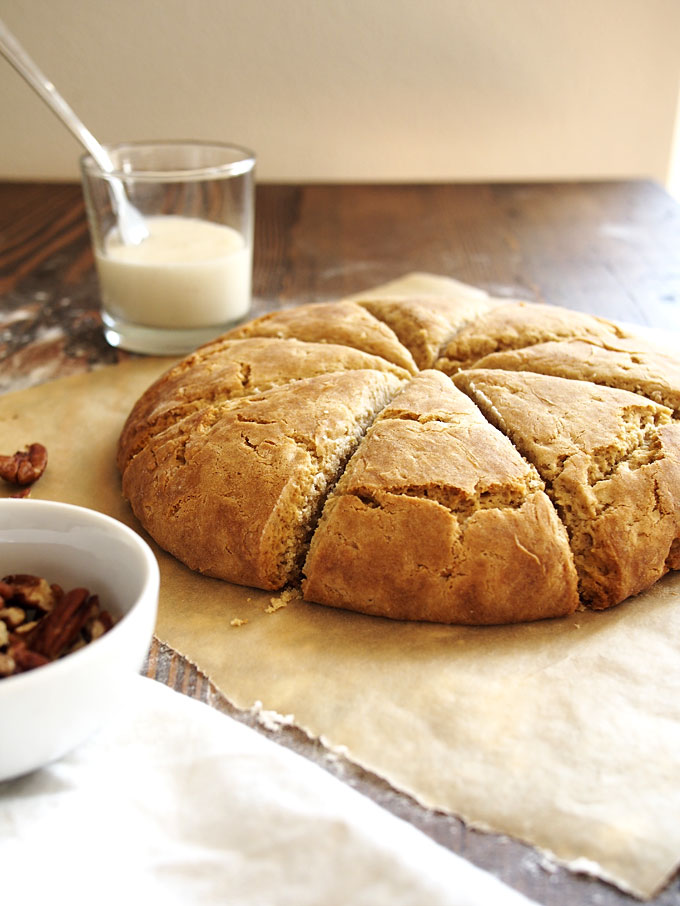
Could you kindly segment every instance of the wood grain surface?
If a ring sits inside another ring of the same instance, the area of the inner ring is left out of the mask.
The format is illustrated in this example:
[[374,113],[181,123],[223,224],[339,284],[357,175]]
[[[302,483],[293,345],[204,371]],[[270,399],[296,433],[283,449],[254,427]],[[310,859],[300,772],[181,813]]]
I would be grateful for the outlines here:
[[[417,270],[457,277],[499,295],[560,305],[637,324],[680,330],[680,208],[657,186],[648,182],[501,185],[260,185],[257,190],[253,315],[299,303],[335,299]],[[79,185],[0,183],[0,393],[37,385],[54,378],[99,367],[129,356],[108,346],[102,334],[96,276]],[[622,906],[636,901],[603,882],[559,868],[531,848],[506,837],[468,830],[458,818],[426,810],[378,778],[323,748],[294,727],[266,728],[254,713],[236,710],[195,666],[159,642],[153,642],[144,673],[247,724],[307,757],[441,843],[547,906]],[[680,906],[680,885],[677,876],[653,902],[657,906]]]

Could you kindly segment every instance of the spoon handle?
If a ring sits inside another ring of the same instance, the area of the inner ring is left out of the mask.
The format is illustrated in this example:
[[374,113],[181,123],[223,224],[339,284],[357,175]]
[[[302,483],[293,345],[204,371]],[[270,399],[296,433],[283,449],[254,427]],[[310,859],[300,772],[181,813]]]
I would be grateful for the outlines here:
[[85,147],[103,171],[111,172],[114,168],[109,155],[80,120],[66,101],[42,72],[0,19],[0,52]]

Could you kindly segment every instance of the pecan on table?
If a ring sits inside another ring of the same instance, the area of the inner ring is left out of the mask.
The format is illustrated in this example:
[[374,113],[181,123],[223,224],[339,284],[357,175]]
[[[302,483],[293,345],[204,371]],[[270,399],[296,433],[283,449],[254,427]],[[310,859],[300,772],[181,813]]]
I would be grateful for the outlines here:
[[0,477],[9,483],[25,488],[33,484],[41,477],[47,466],[47,450],[41,443],[33,443],[23,451],[18,451],[11,455],[0,455]]

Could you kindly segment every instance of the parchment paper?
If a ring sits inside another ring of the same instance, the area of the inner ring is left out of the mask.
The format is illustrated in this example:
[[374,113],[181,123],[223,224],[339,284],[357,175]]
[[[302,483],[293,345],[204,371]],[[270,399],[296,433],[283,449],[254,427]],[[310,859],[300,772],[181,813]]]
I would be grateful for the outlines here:
[[[156,548],[162,575],[158,636],[202,668],[233,703],[247,709],[259,701],[265,709],[293,715],[296,724],[428,806],[458,815],[473,825],[514,836],[645,899],[659,890],[680,860],[680,574],[667,577],[652,590],[606,613],[578,613],[568,618],[512,627],[466,628],[393,622],[290,600],[284,607],[278,596],[201,577]],[[49,448],[49,467],[32,496],[87,505],[136,525],[122,496],[114,461],[115,444],[124,419],[136,398],[172,360],[148,359],[128,362],[0,398],[1,452],[11,452],[37,440]]]

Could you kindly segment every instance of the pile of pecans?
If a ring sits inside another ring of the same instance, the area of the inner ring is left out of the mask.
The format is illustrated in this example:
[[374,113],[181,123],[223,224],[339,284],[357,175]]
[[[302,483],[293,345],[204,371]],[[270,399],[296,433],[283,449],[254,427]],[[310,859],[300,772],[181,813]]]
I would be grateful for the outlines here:
[[113,624],[110,614],[101,608],[97,594],[92,596],[86,588],[77,588],[66,592],[58,585],[49,583],[43,578],[31,575],[6,575],[0,582],[0,678],[24,672],[58,659],[80,648],[104,634]]

